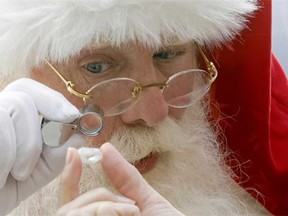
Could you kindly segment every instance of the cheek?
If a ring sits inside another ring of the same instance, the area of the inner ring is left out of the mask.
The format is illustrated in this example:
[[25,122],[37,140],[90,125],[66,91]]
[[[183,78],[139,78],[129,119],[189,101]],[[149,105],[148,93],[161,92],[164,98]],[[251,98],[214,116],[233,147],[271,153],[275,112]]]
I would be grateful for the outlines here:
[[68,100],[79,109],[83,107],[83,100],[69,93],[65,85],[60,78],[53,74],[51,74],[51,72],[44,69],[40,69],[38,70],[33,70],[31,74],[31,78],[37,81],[42,83],[47,86],[59,92],[64,95],[64,97]]
[[171,108],[170,106],[169,111],[169,116],[176,120],[179,120],[181,118],[185,111],[185,108],[180,108],[182,109],[176,108]]

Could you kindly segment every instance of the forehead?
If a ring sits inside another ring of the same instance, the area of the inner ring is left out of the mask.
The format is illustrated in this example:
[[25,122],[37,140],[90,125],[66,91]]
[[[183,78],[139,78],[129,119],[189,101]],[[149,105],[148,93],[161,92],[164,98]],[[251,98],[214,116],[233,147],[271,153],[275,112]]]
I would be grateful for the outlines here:
[[169,44],[158,47],[149,47],[139,43],[131,42],[123,44],[121,44],[118,46],[113,46],[108,44],[102,43],[104,44],[92,44],[85,48],[81,50],[78,54],[71,58],[79,58],[96,53],[103,53],[109,55],[109,54],[114,55],[144,55],[144,53],[155,53],[163,51],[170,50],[185,49],[194,52],[196,51],[196,47],[194,43],[190,42],[186,43],[177,41],[169,43]]

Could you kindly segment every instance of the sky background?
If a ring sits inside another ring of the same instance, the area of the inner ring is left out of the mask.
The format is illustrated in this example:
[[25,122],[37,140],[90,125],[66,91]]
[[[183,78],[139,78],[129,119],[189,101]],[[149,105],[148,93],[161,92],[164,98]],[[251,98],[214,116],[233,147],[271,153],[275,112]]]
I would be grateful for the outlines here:
[[275,56],[277,57],[285,71],[288,76],[288,0],[273,0],[272,3],[272,45]]

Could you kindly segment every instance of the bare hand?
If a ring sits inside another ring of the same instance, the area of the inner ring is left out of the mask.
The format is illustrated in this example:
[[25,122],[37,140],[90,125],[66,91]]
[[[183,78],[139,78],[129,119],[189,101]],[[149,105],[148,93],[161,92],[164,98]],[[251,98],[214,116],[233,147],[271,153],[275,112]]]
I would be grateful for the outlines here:
[[90,191],[82,195],[79,195],[79,188],[78,186],[82,170],[82,166],[78,152],[74,149],[70,149],[67,156],[68,161],[65,166],[62,176],[62,182],[60,188],[60,193],[59,202],[61,207],[57,212],[57,216],[70,215],[85,215],[89,216],[96,215],[98,216],[103,215],[123,215],[128,216],[133,215],[152,216],[150,215],[165,216],[172,216],[183,215],[149,185],[135,167],[128,163],[111,144],[106,143],[101,146],[101,150],[103,154],[102,166],[108,178],[114,186],[117,191],[123,195],[120,197],[103,188],[98,188]]

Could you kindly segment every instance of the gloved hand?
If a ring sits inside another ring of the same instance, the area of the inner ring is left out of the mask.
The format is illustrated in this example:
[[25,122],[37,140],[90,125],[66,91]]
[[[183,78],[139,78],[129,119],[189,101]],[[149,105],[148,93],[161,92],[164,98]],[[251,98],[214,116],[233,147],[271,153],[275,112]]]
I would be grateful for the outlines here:
[[78,148],[84,144],[84,138],[77,134],[70,137],[64,145],[56,148],[50,147],[43,144],[41,133],[41,124],[39,114],[49,120],[67,123],[74,121],[80,114],[77,108],[66,100],[63,95],[34,80],[24,78],[11,83],[0,93],[0,144],[1,148],[0,155],[0,215],[5,215],[18,205],[22,201],[32,194],[41,187],[47,184],[57,176],[62,170],[64,166],[66,151],[69,146]]

